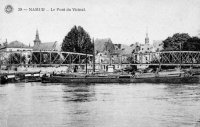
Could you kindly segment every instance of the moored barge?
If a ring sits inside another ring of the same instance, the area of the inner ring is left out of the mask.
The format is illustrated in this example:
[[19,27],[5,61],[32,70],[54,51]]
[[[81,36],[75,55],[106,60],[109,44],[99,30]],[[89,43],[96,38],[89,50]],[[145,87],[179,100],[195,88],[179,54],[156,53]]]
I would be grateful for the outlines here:
[[45,76],[42,77],[42,82],[45,83],[170,83],[174,84],[183,83],[200,83],[200,77],[199,75],[195,75],[189,76],[179,74],[166,76],[168,75],[162,76],[157,75],[153,73],[148,75],[152,75],[150,76],[146,76],[143,74],[135,76],[129,75],[110,76],[71,76],[73,77],[67,76],[59,76],[53,75],[49,77]]

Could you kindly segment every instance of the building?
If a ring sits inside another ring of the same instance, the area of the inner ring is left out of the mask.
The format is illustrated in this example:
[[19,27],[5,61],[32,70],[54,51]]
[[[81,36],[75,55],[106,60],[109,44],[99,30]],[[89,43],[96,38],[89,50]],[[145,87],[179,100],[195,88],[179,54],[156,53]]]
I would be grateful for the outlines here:
[[154,40],[153,43],[153,51],[155,52],[159,52],[163,50],[163,41],[161,40]]
[[141,44],[140,47],[139,53],[147,53],[152,52],[153,47],[154,46],[150,45],[149,40],[148,33],[146,33],[145,42],[145,44]]
[[56,41],[54,42],[48,42],[42,43],[38,45],[35,45],[31,48],[33,48],[33,51],[60,51],[60,48],[59,50],[58,45]]
[[104,52],[105,54],[105,52],[109,53],[107,52],[112,52],[115,48],[113,43],[112,42],[110,38],[107,38],[103,39],[96,39],[94,43],[95,45],[95,51],[100,52]]
[[108,70],[108,66],[112,65],[114,70],[120,70],[125,68],[129,65],[120,64],[123,62],[124,63],[129,63],[128,58],[129,57],[130,57],[135,49],[135,44],[130,45],[130,46],[123,44],[113,44],[111,40],[112,39],[106,38],[108,39],[96,39],[95,42],[95,49],[96,53],[95,57],[95,62],[99,64],[96,65],[96,69],[107,71]]
[[5,61],[4,60],[9,58],[10,54],[22,54],[20,55],[25,57],[25,63],[27,64],[30,58],[32,49],[31,47],[26,45],[23,43],[16,40],[17,41],[13,41],[9,43],[6,42],[8,41],[5,42],[3,46],[1,46],[0,51],[3,51],[4,54],[3,55],[4,57],[2,58],[1,56],[1,61]]
[[42,43],[40,39],[39,38],[39,34],[38,30],[36,30],[36,34],[34,42],[34,46],[32,47],[33,51],[60,51],[61,49],[61,45],[58,44],[57,41],[53,42],[48,42]]
[[[0,40],[0,50],[3,46],[4,48],[5,43],[1,38]],[[6,41],[7,43],[7,40]]]
[[6,48],[7,44],[7,38],[5,42],[1,41],[0,44],[0,51],[2,51]]
[[[130,63],[127,60],[128,57],[132,54],[134,47],[133,45],[130,46],[122,44],[113,44],[113,46],[107,46],[106,42],[102,48],[101,52],[97,51],[95,58],[95,62],[97,63],[96,68],[96,69],[106,71],[108,71],[108,67],[109,69],[111,65],[112,66],[114,70],[119,70],[123,69],[127,67],[127,65],[121,64],[122,62],[125,63]],[[107,49],[106,51],[107,48],[105,48],[106,46],[111,48],[108,49],[112,49],[110,53]],[[106,50],[103,50],[104,49]]]
[[115,49],[112,54],[112,63],[116,64],[114,65],[114,69],[118,70],[123,69],[129,66],[130,65],[124,65],[120,63],[127,63],[127,64],[131,62],[127,60],[129,59],[128,58],[132,56],[132,52],[133,53],[135,49],[135,45],[133,44],[130,45],[130,46],[122,44],[115,44]]
[[17,41],[13,41],[9,43],[5,42],[3,46],[1,47],[1,51],[32,51],[32,48],[31,47],[24,44],[23,43],[16,40]]
[[108,68],[107,67],[110,63],[110,58],[108,54],[102,52],[98,52],[95,56],[95,63],[97,63],[95,67],[95,70],[102,71],[107,71]]
[[117,49],[119,50],[116,50],[111,54],[111,58],[112,62],[114,65],[113,66],[114,70],[119,70],[123,69],[127,67],[128,66],[121,63],[130,63],[127,61],[129,56],[130,56],[130,54],[126,54],[125,49]]
[[[150,62],[152,58],[150,57],[150,53],[153,52],[153,47],[154,46],[150,45],[149,40],[148,33],[146,33],[145,42],[144,44],[140,44],[138,50],[137,48],[137,52],[135,53],[139,53],[133,57],[135,57],[134,59],[140,63],[150,63]],[[149,66],[147,66],[139,65],[138,68],[145,68]]]

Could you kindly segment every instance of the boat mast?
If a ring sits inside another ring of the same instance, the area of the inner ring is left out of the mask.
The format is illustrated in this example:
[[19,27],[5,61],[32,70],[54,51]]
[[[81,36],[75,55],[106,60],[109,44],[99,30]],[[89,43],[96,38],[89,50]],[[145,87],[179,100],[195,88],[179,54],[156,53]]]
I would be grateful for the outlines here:
[[161,51],[160,53],[159,57],[160,55],[159,62],[159,66],[158,71],[162,70],[161,69]]
[[87,49],[86,51],[86,75],[87,73]]
[[182,52],[181,54],[182,46],[180,42],[180,51],[181,55],[180,62],[180,68],[181,70],[182,60]]
[[92,41],[93,45],[93,74],[95,71],[95,48],[94,37]]

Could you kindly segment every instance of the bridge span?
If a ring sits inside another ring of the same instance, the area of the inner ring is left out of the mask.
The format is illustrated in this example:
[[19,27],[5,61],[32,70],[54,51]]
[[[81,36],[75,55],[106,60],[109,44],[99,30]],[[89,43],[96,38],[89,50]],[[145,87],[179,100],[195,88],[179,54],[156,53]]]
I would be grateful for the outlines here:
[[44,66],[65,65],[70,65],[72,64],[77,65],[86,64],[86,60],[89,63],[91,63],[93,55],[89,54],[78,53],[72,52],[68,52],[50,51],[1,51],[0,54],[0,64],[8,66],[9,65],[16,65],[20,66],[21,65],[29,65]]
[[200,52],[198,51],[164,51],[162,52],[141,53],[134,53],[132,56],[133,59],[132,64],[135,65],[141,64],[154,65],[169,65],[167,66],[174,65],[190,66],[193,65],[200,65]]
[[[9,65],[14,65],[18,66],[23,65],[31,66],[29,65],[42,66],[56,66],[75,65],[85,65],[87,60],[87,64],[93,64],[93,54],[87,54],[71,52],[48,51],[14,51],[16,52],[10,51],[0,51],[0,65],[11,66]],[[174,65],[190,66],[194,65],[199,66],[200,64],[200,52],[198,51],[164,51],[162,52],[138,53],[135,53],[127,55],[120,55],[116,56],[111,54],[109,62],[98,62],[94,63],[97,65],[99,64],[104,65],[120,65],[118,64],[125,65],[165,65],[169,66]]]

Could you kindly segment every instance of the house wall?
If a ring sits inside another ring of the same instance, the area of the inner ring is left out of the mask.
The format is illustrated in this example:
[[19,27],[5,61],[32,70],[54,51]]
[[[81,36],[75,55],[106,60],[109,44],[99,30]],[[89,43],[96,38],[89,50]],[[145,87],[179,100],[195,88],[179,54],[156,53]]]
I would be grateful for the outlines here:
[[163,50],[163,41],[154,41],[153,44],[154,52],[161,52],[159,51]]
[[30,48],[6,48],[5,52],[6,51],[32,51],[32,49]]
[[144,44],[139,47],[141,47],[139,53],[141,52],[142,53],[147,53],[152,51],[152,46],[149,44]]
[[[25,56],[26,58],[26,59],[25,63],[28,64],[28,62],[30,58],[29,58],[31,54],[32,49],[30,48],[4,48],[6,49],[2,49],[1,51],[5,51],[3,55],[5,57],[1,57],[2,62],[4,59],[8,59],[10,54],[10,53],[14,52],[19,52],[17,51],[21,52],[22,56]],[[6,51],[9,52],[9,53],[6,53]]]

